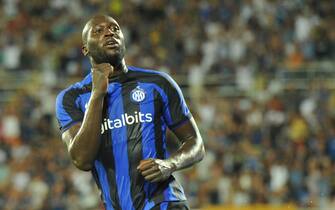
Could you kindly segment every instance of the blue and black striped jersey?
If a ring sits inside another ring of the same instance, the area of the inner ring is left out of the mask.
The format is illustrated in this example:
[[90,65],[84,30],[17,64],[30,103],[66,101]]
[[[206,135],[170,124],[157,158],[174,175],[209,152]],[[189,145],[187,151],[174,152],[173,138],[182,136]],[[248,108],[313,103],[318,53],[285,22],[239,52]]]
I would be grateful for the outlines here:
[[[171,129],[176,128],[190,119],[191,115],[180,89],[170,76],[161,72],[133,67],[128,67],[128,71],[110,80],[104,106],[103,117],[101,124],[101,145],[92,170],[93,176],[101,192],[102,199],[107,210],[116,209],[132,210],[143,209],[149,209],[164,201],[179,201],[186,200],[183,190],[173,176],[161,183],[152,183],[145,181],[136,168],[141,160],[151,158],[165,159],[169,157],[166,144],[166,131],[167,127]],[[58,96],[56,102],[56,114],[62,133],[75,123],[83,120],[86,107],[91,95],[92,83],[91,73],[85,79],[62,91]]]

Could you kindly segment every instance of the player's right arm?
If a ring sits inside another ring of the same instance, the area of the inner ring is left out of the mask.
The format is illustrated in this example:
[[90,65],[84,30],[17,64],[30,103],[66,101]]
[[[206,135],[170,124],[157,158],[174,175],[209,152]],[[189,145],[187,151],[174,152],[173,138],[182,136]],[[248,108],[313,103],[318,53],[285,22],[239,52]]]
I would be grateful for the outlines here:
[[62,135],[62,139],[65,143],[67,145],[67,149],[73,163],[79,169],[87,171],[91,169],[92,167],[100,146],[100,137],[102,117],[102,113],[104,101],[104,98],[107,92],[108,84],[108,76],[111,71],[113,71],[112,66],[109,64],[103,63],[105,64],[94,65],[92,69],[92,89],[91,96],[88,103],[84,117],[81,123],[75,124],[65,131]]

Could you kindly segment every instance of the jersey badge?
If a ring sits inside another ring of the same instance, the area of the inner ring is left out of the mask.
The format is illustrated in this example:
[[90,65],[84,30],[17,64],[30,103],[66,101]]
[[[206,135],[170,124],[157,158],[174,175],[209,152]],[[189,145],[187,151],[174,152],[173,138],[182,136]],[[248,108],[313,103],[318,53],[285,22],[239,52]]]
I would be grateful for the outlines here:
[[131,91],[131,96],[130,94],[131,101],[136,102],[134,103],[139,103],[143,101],[145,99],[146,95],[145,91],[138,86],[136,88]]

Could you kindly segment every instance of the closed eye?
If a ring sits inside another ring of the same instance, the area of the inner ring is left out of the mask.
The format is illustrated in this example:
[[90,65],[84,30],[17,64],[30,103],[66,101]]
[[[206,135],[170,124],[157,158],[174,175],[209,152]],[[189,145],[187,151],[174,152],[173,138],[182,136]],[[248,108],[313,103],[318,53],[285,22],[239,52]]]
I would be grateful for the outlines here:
[[103,30],[103,29],[99,27],[100,28],[96,28],[92,31],[96,34],[98,34],[102,32]]

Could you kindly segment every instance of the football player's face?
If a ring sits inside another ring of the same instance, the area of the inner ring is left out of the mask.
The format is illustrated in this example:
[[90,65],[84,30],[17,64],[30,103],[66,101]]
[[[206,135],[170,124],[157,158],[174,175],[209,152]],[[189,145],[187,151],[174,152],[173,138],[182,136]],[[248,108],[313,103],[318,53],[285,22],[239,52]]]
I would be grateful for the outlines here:
[[93,58],[96,63],[109,63],[113,65],[117,65],[123,59],[125,52],[125,48],[124,37],[119,25],[113,18],[106,16],[98,16],[91,19],[90,25],[87,36],[87,54]]

